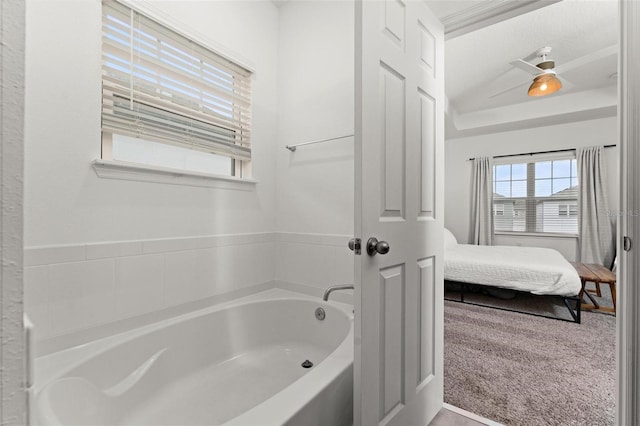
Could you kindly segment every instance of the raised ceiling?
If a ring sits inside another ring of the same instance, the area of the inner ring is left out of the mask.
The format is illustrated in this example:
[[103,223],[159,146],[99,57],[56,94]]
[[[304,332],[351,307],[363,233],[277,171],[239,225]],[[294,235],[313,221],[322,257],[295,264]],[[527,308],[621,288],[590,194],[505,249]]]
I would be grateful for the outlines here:
[[[612,116],[617,113],[617,82],[616,78],[618,42],[617,0],[437,0],[426,0],[430,8],[445,24],[495,7],[506,9],[511,7],[532,10],[510,19],[496,18],[493,24],[462,35],[457,35],[460,31],[449,32],[445,46],[445,78],[447,101],[447,118],[446,135],[448,139],[453,138]],[[545,45],[553,48],[550,58],[554,60],[564,85],[563,89],[552,95],[537,98],[527,96],[527,90],[534,76],[510,65],[511,61],[524,58],[535,65],[539,62],[531,54]],[[289,0],[271,0],[279,7]]]
[[441,20],[447,17],[455,14],[472,8],[483,0],[458,0],[454,1],[450,0],[427,0],[427,3],[432,11]]
[[[448,40],[445,45],[446,90],[448,102],[447,138],[478,134],[615,115],[617,103],[617,81],[614,76],[617,70],[617,0],[564,0],[559,2]],[[551,46],[553,50],[550,56],[556,62],[556,68],[566,83],[564,88],[555,94],[539,98],[527,97],[527,89],[534,77],[508,64],[513,60],[525,58],[537,63],[530,55],[542,46]],[[444,2],[442,10],[434,4],[432,8],[441,19],[478,2]],[[519,87],[498,95],[498,93],[515,86]]]

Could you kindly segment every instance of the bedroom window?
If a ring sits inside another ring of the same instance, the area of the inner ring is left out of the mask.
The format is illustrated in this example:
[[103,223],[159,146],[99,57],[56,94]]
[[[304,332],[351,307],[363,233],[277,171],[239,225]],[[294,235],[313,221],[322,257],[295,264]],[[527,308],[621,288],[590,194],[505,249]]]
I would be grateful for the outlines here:
[[560,204],[559,206],[558,204],[558,212],[559,216],[577,216],[577,205],[564,204]]
[[116,1],[103,1],[102,86],[102,159],[237,178],[248,178],[251,155],[250,136],[251,72],[241,66],[166,26]]
[[578,235],[578,189],[577,166],[575,158],[564,157],[527,162],[521,162],[495,165],[493,171],[494,194],[493,198],[495,231],[499,233],[530,233]]

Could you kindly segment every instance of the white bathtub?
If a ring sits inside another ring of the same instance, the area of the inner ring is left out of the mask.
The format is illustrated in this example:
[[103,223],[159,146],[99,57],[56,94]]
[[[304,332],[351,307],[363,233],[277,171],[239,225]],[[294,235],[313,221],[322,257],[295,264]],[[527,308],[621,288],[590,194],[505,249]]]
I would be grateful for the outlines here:
[[[36,388],[33,406],[36,423],[46,425],[275,425],[352,424],[353,319],[350,307],[275,289],[231,302],[187,314],[36,359]],[[327,317],[320,322],[314,315],[316,307],[323,307]],[[307,369],[300,365],[308,359],[315,365]]]

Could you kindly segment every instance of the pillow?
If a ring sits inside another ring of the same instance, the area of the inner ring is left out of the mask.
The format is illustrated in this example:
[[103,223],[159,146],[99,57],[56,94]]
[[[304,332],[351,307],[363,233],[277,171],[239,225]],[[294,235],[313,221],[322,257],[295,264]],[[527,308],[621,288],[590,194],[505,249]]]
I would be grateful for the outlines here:
[[449,230],[445,228],[444,231],[444,247],[446,248],[457,245],[457,241],[455,237]]

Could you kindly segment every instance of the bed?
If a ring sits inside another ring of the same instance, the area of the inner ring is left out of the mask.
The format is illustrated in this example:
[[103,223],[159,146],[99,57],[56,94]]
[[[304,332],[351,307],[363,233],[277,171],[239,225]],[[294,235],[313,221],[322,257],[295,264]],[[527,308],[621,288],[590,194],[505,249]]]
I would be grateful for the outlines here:
[[[575,269],[558,251],[552,249],[514,246],[482,246],[459,244],[451,232],[445,229],[444,277],[446,281],[465,283],[529,293],[537,295],[553,295],[562,297],[567,308],[576,310],[572,314],[574,321],[579,322],[579,301],[577,297],[581,290],[581,281]],[[568,306],[567,297],[576,301],[575,309]]]

